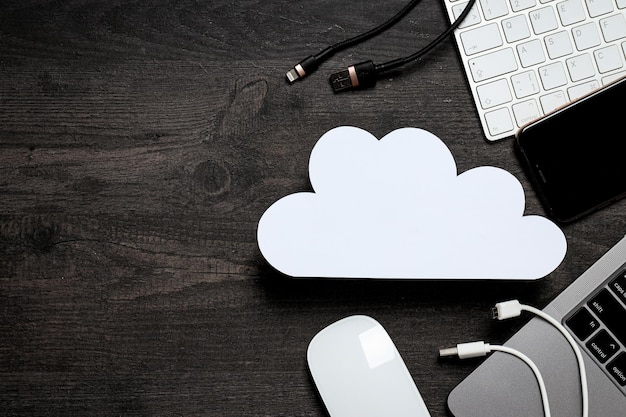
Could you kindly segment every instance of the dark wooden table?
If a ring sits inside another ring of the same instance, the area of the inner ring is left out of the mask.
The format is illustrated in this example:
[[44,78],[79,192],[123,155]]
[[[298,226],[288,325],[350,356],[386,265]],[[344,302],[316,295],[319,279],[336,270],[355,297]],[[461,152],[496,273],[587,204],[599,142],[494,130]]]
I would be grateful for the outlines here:
[[517,176],[525,187],[528,215],[544,212],[513,154],[511,140],[490,144],[484,140],[451,38],[423,59],[365,91],[333,95],[326,78],[329,73],[369,57],[379,62],[408,54],[435,37],[446,25],[441,1],[424,1],[402,22],[381,37],[332,58],[308,79],[288,86],[283,74],[300,60],[334,42],[368,29],[399,9],[406,1],[292,2],[269,0],[193,0],[63,1],[6,0],[0,10],[0,415],[16,416],[325,416],[325,411],[307,371],[305,354],[309,341],[323,327],[349,314],[369,314],[383,324],[394,340],[433,416],[446,416],[446,396],[478,363],[439,362],[436,349],[467,340],[505,341],[526,319],[505,323],[493,323],[487,316],[492,303],[512,297],[542,307],[597,259],[626,232],[623,201],[564,228],[570,250],[561,266],[546,278],[535,282],[387,282],[289,279],[272,270],[261,256],[256,241],[257,222],[264,210],[281,196],[310,189],[307,164],[311,149],[323,132],[340,125],[356,125],[380,137],[395,129],[408,126],[424,128],[440,136],[452,150],[460,172],[482,165],[500,166]]

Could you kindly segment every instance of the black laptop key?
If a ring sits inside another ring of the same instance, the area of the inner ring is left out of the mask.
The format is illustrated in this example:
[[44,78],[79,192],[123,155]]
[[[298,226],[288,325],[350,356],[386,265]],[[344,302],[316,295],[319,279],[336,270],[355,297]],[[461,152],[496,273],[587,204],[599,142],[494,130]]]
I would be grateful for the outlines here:
[[601,363],[605,363],[609,358],[616,354],[619,350],[619,344],[609,335],[607,331],[603,329],[590,340],[587,344],[587,346],[590,351]]
[[594,312],[599,319],[615,336],[621,343],[626,345],[626,308],[619,302],[615,298],[607,289],[603,289],[588,302],[588,306],[592,312]]
[[621,386],[626,386],[626,352],[622,352],[621,354],[617,356],[614,360],[607,365],[607,369],[609,372],[616,380]]
[[600,326],[598,322],[586,308],[581,307],[576,313],[566,320],[566,324],[579,339],[583,341],[599,328]]
[[626,305],[626,270],[623,270],[610,284],[609,286],[619,299]]

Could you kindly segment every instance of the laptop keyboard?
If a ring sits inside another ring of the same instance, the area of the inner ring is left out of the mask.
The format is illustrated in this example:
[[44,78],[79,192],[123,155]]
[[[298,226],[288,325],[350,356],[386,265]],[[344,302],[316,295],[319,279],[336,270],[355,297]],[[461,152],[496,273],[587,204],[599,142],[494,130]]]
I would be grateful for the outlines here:
[[565,324],[580,341],[586,350],[605,371],[623,392],[626,392],[626,268],[622,268],[617,275],[613,276],[597,291],[590,296],[565,319]]
[[[458,47],[486,138],[493,141],[513,135],[518,128],[547,113],[602,86],[626,75],[626,0],[476,0],[473,10],[455,32]],[[467,4],[466,0],[444,0],[450,21],[460,15]]]

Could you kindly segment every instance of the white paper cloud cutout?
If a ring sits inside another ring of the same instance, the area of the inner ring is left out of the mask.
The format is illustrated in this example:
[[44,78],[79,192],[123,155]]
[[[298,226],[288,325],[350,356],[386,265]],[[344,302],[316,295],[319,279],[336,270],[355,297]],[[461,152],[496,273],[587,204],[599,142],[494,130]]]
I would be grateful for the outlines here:
[[286,196],[273,204],[261,217],[258,227],[258,243],[263,256],[277,270],[294,277],[309,277],[443,279],[536,279],[548,274],[560,264],[566,253],[566,241],[561,229],[542,216],[524,216],[525,201],[523,188],[518,180],[504,169],[486,166],[475,168],[458,175],[453,155],[441,140],[429,132],[414,128],[397,129],[379,140],[367,131],[354,127],[343,126],[330,130],[319,139],[311,154],[309,166],[310,181],[315,192],[302,192]]

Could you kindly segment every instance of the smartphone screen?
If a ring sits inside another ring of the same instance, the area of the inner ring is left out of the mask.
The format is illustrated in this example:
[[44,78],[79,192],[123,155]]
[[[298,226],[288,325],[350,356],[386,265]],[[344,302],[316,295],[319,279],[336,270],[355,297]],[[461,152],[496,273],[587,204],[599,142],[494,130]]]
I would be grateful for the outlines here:
[[570,222],[621,198],[626,195],[626,77],[569,105],[521,129],[516,136],[516,150],[521,162],[525,167],[550,217],[561,222]]

